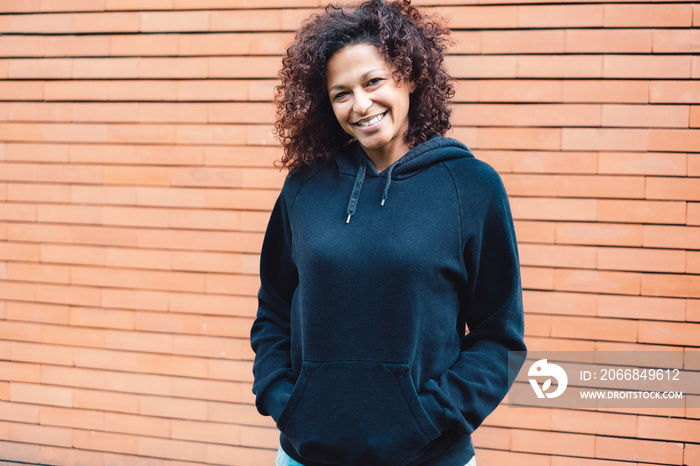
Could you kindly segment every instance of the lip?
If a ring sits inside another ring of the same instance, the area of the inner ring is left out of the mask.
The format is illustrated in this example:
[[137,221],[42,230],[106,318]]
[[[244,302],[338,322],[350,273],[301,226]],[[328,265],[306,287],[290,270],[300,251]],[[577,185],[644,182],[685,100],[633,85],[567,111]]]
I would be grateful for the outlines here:
[[[386,118],[388,110],[384,111],[384,112],[370,116],[371,117],[364,118],[352,124],[354,127],[361,131],[371,131],[375,130],[381,126]],[[369,121],[379,116],[383,116],[380,120],[373,124],[368,126],[360,126],[358,123],[365,121]]]

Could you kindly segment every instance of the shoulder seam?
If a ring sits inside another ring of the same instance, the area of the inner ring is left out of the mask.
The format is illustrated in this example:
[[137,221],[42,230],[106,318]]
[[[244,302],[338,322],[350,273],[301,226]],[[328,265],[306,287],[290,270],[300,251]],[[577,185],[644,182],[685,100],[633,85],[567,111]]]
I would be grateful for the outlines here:
[[466,266],[464,262],[463,257],[464,252],[463,249],[465,241],[463,228],[463,220],[462,203],[456,181],[452,172],[445,161],[440,162],[447,172],[450,177],[452,181],[456,196],[457,200],[459,219],[460,242],[458,254],[458,257],[463,258],[460,261],[461,266],[460,266],[462,274],[466,275]]

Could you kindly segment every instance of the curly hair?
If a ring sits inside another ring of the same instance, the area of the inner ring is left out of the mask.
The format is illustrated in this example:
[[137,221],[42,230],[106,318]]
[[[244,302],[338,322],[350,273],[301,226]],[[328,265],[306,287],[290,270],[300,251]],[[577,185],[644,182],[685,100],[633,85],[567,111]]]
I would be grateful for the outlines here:
[[442,135],[451,128],[449,101],[455,95],[452,80],[444,67],[444,52],[452,42],[447,28],[441,18],[423,14],[407,0],[386,1],[382,0],[368,0],[352,10],[328,4],[324,13],[312,15],[302,25],[282,61],[283,66],[279,74],[281,83],[274,89],[277,114],[274,131],[283,146],[284,153],[280,161],[281,165],[290,169],[305,167],[312,168],[331,159],[333,154],[353,140],[341,127],[334,115],[327,90],[326,79],[326,65],[334,54],[346,46],[364,43],[375,45],[382,57],[395,67],[395,80],[408,79],[416,83],[416,90],[411,94],[408,119],[410,126],[403,137],[410,148],[428,140],[435,133]]

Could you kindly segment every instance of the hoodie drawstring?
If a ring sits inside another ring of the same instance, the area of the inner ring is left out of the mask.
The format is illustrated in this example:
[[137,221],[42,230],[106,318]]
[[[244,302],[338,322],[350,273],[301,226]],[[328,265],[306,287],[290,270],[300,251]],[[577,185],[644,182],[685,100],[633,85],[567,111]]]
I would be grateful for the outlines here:
[[[366,163],[360,163],[347,209],[348,216],[346,222],[347,225],[350,221],[352,216],[355,214],[361,190],[365,179],[366,171]],[[392,179],[391,177],[395,164],[392,164],[387,171],[387,181],[384,188],[382,200],[380,205],[383,207],[388,197],[388,192]]]
[[387,173],[387,181],[385,186],[381,203],[381,206],[384,206],[386,199],[387,201],[389,187],[390,185],[392,180],[391,175],[392,177],[392,172],[395,166],[395,164],[393,164],[388,168]]
[[348,216],[346,222],[347,225],[354,214],[356,210],[360,194],[365,177],[366,169],[366,163],[360,163],[359,169],[356,177],[351,195],[347,209]]

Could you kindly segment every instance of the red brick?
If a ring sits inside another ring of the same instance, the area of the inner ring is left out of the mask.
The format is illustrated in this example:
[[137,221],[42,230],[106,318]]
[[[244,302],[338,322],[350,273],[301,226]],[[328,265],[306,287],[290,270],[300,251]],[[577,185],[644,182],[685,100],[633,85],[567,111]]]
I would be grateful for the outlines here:
[[522,244],[519,250],[522,265],[535,266],[566,267],[596,268],[596,248],[591,247],[579,246],[544,245]]
[[523,289],[531,289],[552,290],[554,287],[554,274],[553,269],[537,267],[533,267],[521,266],[522,281]]
[[[562,86],[567,84],[556,81],[544,80],[486,80],[484,81],[470,81],[468,85],[468,89],[478,92],[476,98],[480,102],[535,102],[539,103],[546,102],[569,102],[569,99],[563,99]],[[458,96],[457,101],[461,101]]]
[[[518,53],[560,53],[564,52],[564,40],[565,32],[561,30],[535,30],[493,31],[486,30],[481,32],[480,37],[480,49],[468,51],[472,53],[498,54],[503,53],[507,54]],[[468,53],[463,50],[458,53]],[[456,53],[452,48],[452,53]],[[465,39],[471,39],[470,36]]]
[[609,4],[604,6],[604,26],[609,27],[690,27],[692,22],[692,5],[672,4]]
[[42,464],[54,464],[69,465],[88,464],[92,466],[105,466],[105,454],[101,452],[93,452],[71,448],[50,447],[42,446],[39,453],[39,462]]
[[175,459],[187,461],[194,461],[205,462],[207,451],[206,445],[200,443],[188,442],[166,439],[160,439],[152,437],[140,437],[138,445],[138,454],[144,456]]
[[[598,103],[648,103],[650,98],[650,85],[654,85],[644,80],[629,81],[619,80],[567,80],[562,83],[562,101],[567,102]],[[634,150],[630,146],[624,150]]]
[[552,335],[562,338],[600,340],[637,342],[638,322],[633,320],[615,319],[609,319],[598,317],[586,317],[552,316],[551,327]]
[[68,388],[43,385],[19,383],[20,382],[11,382],[10,387],[10,401],[13,402],[55,406],[69,407],[73,407],[73,390]]
[[170,437],[171,433],[171,421],[160,418],[141,416],[143,415],[136,415],[113,413],[104,413],[104,430],[109,432],[120,433],[142,436],[165,437]]
[[691,60],[689,56],[650,56],[628,55],[608,55],[604,57],[603,70],[603,76],[606,78],[634,78],[638,79],[642,78],[657,79],[683,79],[691,77]]
[[139,355],[132,353],[112,351],[88,348],[75,348],[75,367],[89,368],[132,372],[138,370],[139,366]]
[[168,334],[122,331],[114,330],[104,331],[105,346],[111,349],[152,353],[169,353],[173,352],[173,336]]
[[[277,53],[285,48],[281,43],[291,43],[291,40],[285,41],[285,38],[290,39],[288,34],[271,32],[264,34],[238,33],[194,34],[173,35],[173,41],[179,41],[179,53],[181,56],[194,55],[244,55],[252,53],[262,53],[262,51],[267,49],[266,44],[274,43],[277,47],[272,49]],[[271,36],[269,42],[261,38],[256,38],[256,36],[267,36]],[[252,44],[255,40],[257,47],[255,52],[252,51]]]
[[651,53],[652,49],[652,31],[640,29],[632,29],[628,30],[620,29],[569,29],[565,31],[566,35],[566,45],[565,49],[567,53]]
[[632,198],[644,198],[645,179],[641,177],[626,176],[622,177],[608,176],[574,175],[560,175],[556,177],[557,185],[556,191],[559,197]]
[[136,436],[95,431],[94,431],[73,430],[73,441],[74,447],[83,449],[134,454],[138,453],[141,438]]
[[[61,144],[14,144],[10,143],[5,145],[5,159],[20,162],[54,162],[65,163],[70,160],[70,151],[68,146]],[[45,116],[40,115],[36,117],[39,120],[46,120]]]
[[685,249],[700,249],[700,228],[695,227],[675,226],[649,225],[644,225],[643,245],[646,247],[655,247]]
[[683,463],[689,466],[695,466],[700,465],[700,445],[690,444],[686,444],[684,452],[684,459]]
[[700,47],[700,31],[691,29],[661,29],[653,31],[653,53],[691,53],[696,52]]
[[604,317],[610,317],[649,320],[664,320],[683,321],[685,316],[685,300],[679,299],[630,296],[600,295],[597,297],[598,305],[598,315]]
[[603,66],[604,58],[596,55],[565,55],[551,56],[529,55],[521,55],[517,57],[517,76],[523,78],[598,78],[603,76]]
[[661,249],[617,248],[598,248],[598,267],[602,269],[650,272],[677,272],[681,273],[685,271],[685,251],[678,251]]
[[177,35],[161,34],[119,34],[110,36],[111,42],[110,56],[130,56],[135,55],[136,50],[139,56],[149,56],[153,55],[168,56],[178,55],[179,41]]
[[591,435],[585,435],[556,432],[549,432],[518,430],[511,431],[511,447],[513,450],[534,453],[555,454],[588,455],[594,448],[594,442],[595,436]]
[[480,149],[484,148],[489,149],[521,149],[525,148],[539,150],[557,150],[561,148],[562,144],[562,131],[557,128],[501,128],[497,129],[487,128],[477,128],[477,143],[476,148]]
[[638,437],[659,440],[693,442],[697,442],[700,435],[700,431],[696,428],[697,424],[697,420],[683,419],[673,419],[658,417],[640,416],[638,422]]
[[180,12],[169,11],[165,12],[143,12],[140,14],[141,32],[177,32],[184,31],[193,32],[206,31],[209,29],[210,17],[210,13],[206,11],[190,11]]
[[250,324],[250,318],[242,319],[244,318],[178,314],[170,313],[165,314],[159,313],[152,313],[138,312],[136,324],[137,329],[142,331],[167,332],[196,335],[202,335],[245,338]]
[[[29,322],[39,322],[53,324],[68,324],[70,311],[68,306],[58,306],[35,303],[7,302],[6,317],[9,320],[13,320]],[[9,264],[11,268],[15,264]]]
[[524,308],[526,313],[538,313],[554,315],[574,315],[581,316],[588,315],[593,316],[597,314],[598,305],[596,295],[585,293],[568,293],[549,291],[540,291],[526,290],[523,292]]
[[452,123],[460,125],[490,126],[600,126],[600,115],[601,109],[599,105],[542,104],[486,104],[466,105],[462,104],[453,106]]
[[535,6],[527,5],[518,7],[518,26],[522,28],[534,28],[541,27],[545,28],[554,27],[599,27],[603,25],[603,5],[564,5],[558,4],[555,6]]
[[139,14],[134,12],[98,12],[94,13],[83,13],[74,15],[73,33],[96,33],[105,32],[134,33],[139,31],[141,27],[141,19]]
[[654,151],[700,152],[700,130],[693,130],[687,129],[683,130],[677,129],[653,129],[649,131],[649,149]]
[[43,100],[45,87],[43,82],[31,81],[12,81],[6,80],[1,82],[0,83],[0,97],[4,100],[12,99],[35,100]]
[[502,179],[509,195],[514,196],[555,196],[556,192],[556,178],[551,175],[547,175],[529,174],[525,175],[521,174],[503,174]]
[[663,153],[639,153],[601,152],[598,156],[600,173],[613,174],[665,175],[675,175],[684,176],[686,173],[687,157],[685,154]]
[[74,360],[73,355],[73,348],[39,344],[18,342],[12,342],[8,344],[9,350],[9,355],[5,358],[15,361],[20,361],[49,364],[66,365],[73,365]]
[[686,251],[686,267],[685,272],[691,274],[700,274],[700,251]]
[[172,254],[170,251],[144,250],[120,248],[106,248],[104,251],[105,265],[113,267],[130,267],[143,269],[168,270],[172,270]]
[[697,154],[688,154],[688,176],[700,176],[700,156]]
[[681,104],[700,103],[700,81],[695,80],[687,81],[659,80],[654,80],[649,83],[649,103],[676,103]]
[[201,358],[193,358],[169,355],[142,354],[139,358],[139,369],[141,373],[181,376],[187,377],[208,378],[209,374],[207,365]]
[[647,177],[646,193],[646,197],[650,199],[674,199],[692,201],[696,201],[700,200],[700,178],[681,178]]
[[75,408],[79,408],[91,410],[132,413],[139,413],[139,407],[140,399],[138,395],[123,393],[99,391],[80,389],[75,389],[74,393],[75,403]]
[[[248,338],[228,338],[206,337],[183,335],[175,335],[173,338],[173,349],[172,353],[176,354],[189,356],[210,357],[233,359],[247,359],[252,352]],[[226,400],[211,400],[214,401],[228,401]]]
[[597,215],[596,200],[580,199],[563,199],[541,198],[512,198],[511,202],[514,218],[519,219],[546,220],[574,220],[578,221],[595,220]]
[[4,402],[0,402],[0,418],[4,421],[11,421],[38,424],[39,420],[40,407],[33,405],[18,403],[11,403],[2,401]]
[[623,224],[587,223],[557,223],[555,227],[556,242],[564,244],[616,245],[621,246],[642,246],[643,227],[641,225]]
[[520,243],[532,242],[539,243],[554,243],[555,233],[555,228],[556,224],[550,222],[530,221],[516,221],[515,223],[516,235]]
[[25,33],[30,32],[34,33],[57,34],[69,34],[73,32],[73,26],[74,18],[72,14],[27,14],[25,15],[10,15],[4,29],[4,33]]
[[123,207],[104,207],[101,209],[102,217],[101,217],[103,225],[116,226],[148,227],[161,228],[167,228],[169,223],[169,212],[165,209],[150,209]]
[[687,225],[700,225],[700,203],[696,203],[688,202],[687,205]]
[[632,295],[638,295],[641,289],[641,281],[643,277],[640,273],[614,272],[591,270],[572,270],[562,269],[554,271],[554,286],[556,290],[567,291],[574,291],[600,293],[608,293]]
[[530,336],[535,336],[546,337],[551,336],[551,316],[546,315],[526,314],[524,319],[525,323],[525,335]]
[[195,399],[179,399],[174,404],[172,398],[168,397],[140,396],[140,415],[153,416],[164,418],[169,418],[199,420],[207,420],[207,402]]
[[10,426],[10,439],[15,442],[31,443],[40,438],[43,445],[51,445],[65,447],[72,447],[72,433],[71,429],[55,427],[16,423]]
[[73,326],[81,326],[103,328],[130,329],[134,329],[134,318],[132,312],[124,311],[117,311],[112,309],[108,310],[99,308],[89,308],[75,307],[71,309],[70,318],[70,324]]
[[[132,79],[140,77],[139,72],[142,59],[132,58],[91,58],[81,59],[77,58],[73,60],[72,79]],[[104,115],[101,121],[105,121],[108,115]],[[99,105],[104,108],[103,104]]]
[[[207,451],[207,462],[215,464],[231,464],[244,466],[245,465],[261,465],[272,464],[275,460],[275,449],[270,449],[262,450],[243,447],[235,447],[213,444],[208,446]],[[232,462],[232,458],[236,459]]]
[[641,290],[643,295],[655,296],[696,298],[700,297],[700,275],[645,274],[642,278],[642,285]]
[[641,151],[646,151],[650,146],[650,131],[641,129],[597,128],[563,128],[562,133],[562,149],[566,150],[583,151],[593,150],[608,151],[624,150]]
[[694,105],[690,107],[690,120],[689,127],[694,128],[700,128],[700,106],[698,105]]
[[0,320],[0,340],[24,341],[33,342],[41,341],[43,329],[40,325],[32,323],[10,322],[12,321]]
[[604,436],[618,436],[635,437],[637,433],[637,422],[638,416],[622,414],[598,412],[583,410],[575,410],[551,409],[551,430],[566,432],[574,432],[599,435]]
[[641,105],[603,105],[602,126],[630,127],[666,127],[687,128],[689,119],[689,110],[687,106]]
[[41,342],[45,344],[53,344],[69,346],[103,347],[105,335],[103,331],[98,330],[56,326],[43,326],[41,329]]
[[601,458],[625,460],[630,461],[654,462],[672,464],[681,464],[683,453],[683,443],[678,443],[619,438],[615,437],[604,437],[600,436],[595,438],[595,454],[596,458]]
[[645,223],[668,223],[685,224],[685,203],[678,201],[668,201],[598,200],[597,205],[598,221]]

